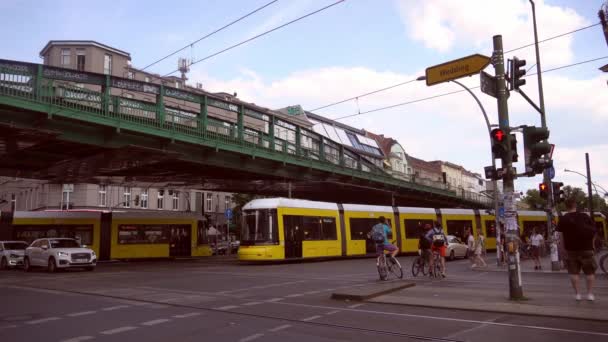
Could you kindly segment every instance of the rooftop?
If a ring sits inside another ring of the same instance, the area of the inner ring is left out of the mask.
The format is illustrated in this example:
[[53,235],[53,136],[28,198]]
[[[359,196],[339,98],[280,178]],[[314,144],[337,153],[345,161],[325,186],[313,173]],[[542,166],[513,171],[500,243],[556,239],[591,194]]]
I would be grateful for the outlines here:
[[130,53],[124,51],[95,41],[89,40],[50,40],[40,52],[40,57],[44,56],[48,49],[53,46],[57,45],[62,46],[78,46],[87,45],[94,46],[122,55],[126,57],[130,60],[131,58]]

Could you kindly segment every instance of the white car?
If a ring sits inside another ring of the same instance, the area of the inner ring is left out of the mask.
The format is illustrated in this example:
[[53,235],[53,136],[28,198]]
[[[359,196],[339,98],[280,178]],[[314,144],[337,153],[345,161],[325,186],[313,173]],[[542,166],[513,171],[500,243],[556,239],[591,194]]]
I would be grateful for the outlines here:
[[58,269],[75,268],[84,268],[91,271],[96,267],[97,257],[94,251],[85,247],[81,247],[79,243],[74,239],[66,238],[44,238],[36,240],[25,250],[24,263],[24,270],[29,271],[33,267],[46,267],[49,272],[54,272]]
[[468,246],[461,241],[458,237],[451,235],[447,235],[448,242],[448,246],[446,252],[446,256],[449,260],[453,260],[457,257],[461,257],[466,258],[468,257]]
[[4,270],[11,267],[23,266],[23,259],[25,250],[28,246],[27,242],[21,241],[0,241],[0,269]]

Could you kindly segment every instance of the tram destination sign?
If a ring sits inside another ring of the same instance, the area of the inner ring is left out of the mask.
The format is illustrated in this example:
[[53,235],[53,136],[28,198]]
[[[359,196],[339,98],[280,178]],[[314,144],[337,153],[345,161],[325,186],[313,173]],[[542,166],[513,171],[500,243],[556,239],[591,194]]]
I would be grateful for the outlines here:
[[426,75],[426,84],[429,86],[476,74],[488,66],[490,62],[491,58],[480,54],[476,54],[458,59],[434,66],[427,68],[425,73]]

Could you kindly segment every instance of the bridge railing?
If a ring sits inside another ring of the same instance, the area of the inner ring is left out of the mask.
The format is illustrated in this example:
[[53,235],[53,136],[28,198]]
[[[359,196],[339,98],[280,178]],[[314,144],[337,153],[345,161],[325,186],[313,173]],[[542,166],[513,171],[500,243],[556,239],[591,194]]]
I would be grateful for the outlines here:
[[[16,61],[0,60],[0,96],[9,97],[19,101],[42,104],[50,116],[59,115],[100,124],[124,128],[130,124],[129,128],[140,132],[167,136],[173,139],[188,138],[189,143],[193,139],[202,144],[212,145],[218,148],[239,147],[238,152],[249,153],[264,151],[270,156],[288,163],[300,164],[304,161],[308,166],[360,178],[379,181],[393,185],[420,189],[441,194],[469,199],[464,195],[439,187],[422,185],[397,179],[360,155],[350,151],[312,130],[290,123],[268,111],[231,102],[217,96],[200,91],[194,92],[130,79]],[[153,98],[155,102],[115,94],[126,91],[144,95],[148,99]],[[211,111],[224,113],[222,115],[210,114]]]

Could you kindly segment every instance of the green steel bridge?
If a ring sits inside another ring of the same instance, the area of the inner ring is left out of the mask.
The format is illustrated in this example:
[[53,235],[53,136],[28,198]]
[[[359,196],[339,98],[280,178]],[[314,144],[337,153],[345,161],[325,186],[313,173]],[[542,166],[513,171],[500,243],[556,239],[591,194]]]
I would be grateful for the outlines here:
[[[490,200],[482,195],[404,181],[393,177],[358,154],[308,128],[299,126],[272,111],[251,104],[227,100],[221,96],[196,89],[187,90],[112,76],[10,60],[0,60],[0,176],[39,179],[57,183],[85,183],[128,184],[132,186],[152,186],[160,184],[209,190],[261,194],[318,200],[389,205],[481,208],[489,206]],[[234,113],[235,120],[210,115],[211,107]],[[147,100],[137,100],[119,95],[121,90],[145,94]],[[199,110],[195,112],[171,105],[177,102],[196,105]],[[247,122],[260,123],[253,126]]]

